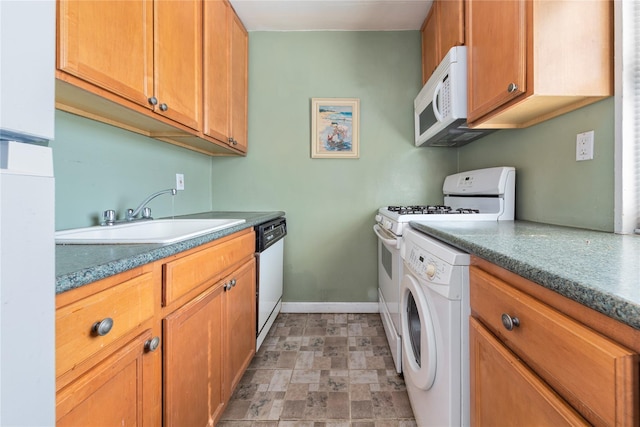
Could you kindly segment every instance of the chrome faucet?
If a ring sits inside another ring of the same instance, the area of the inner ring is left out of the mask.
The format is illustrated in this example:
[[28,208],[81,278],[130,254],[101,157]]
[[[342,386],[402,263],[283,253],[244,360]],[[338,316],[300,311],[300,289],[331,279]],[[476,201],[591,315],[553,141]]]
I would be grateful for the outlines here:
[[146,206],[151,200],[160,195],[169,193],[173,196],[177,195],[177,190],[172,188],[172,189],[163,190],[152,194],[145,199],[135,210],[129,209],[128,208],[125,220],[130,221],[135,220],[138,214],[142,211],[142,218],[147,219],[151,219],[151,210]]
[[[151,216],[151,209],[146,206],[151,200],[160,195],[169,193],[174,197],[177,193],[177,189],[167,189],[152,194],[145,199],[135,210],[131,209],[127,209],[125,217],[123,220],[115,220],[115,210],[105,210],[103,213],[103,221],[100,225],[107,226],[113,225],[122,222],[127,222],[141,220],[149,220],[153,219]],[[136,217],[142,212],[140,219]]]

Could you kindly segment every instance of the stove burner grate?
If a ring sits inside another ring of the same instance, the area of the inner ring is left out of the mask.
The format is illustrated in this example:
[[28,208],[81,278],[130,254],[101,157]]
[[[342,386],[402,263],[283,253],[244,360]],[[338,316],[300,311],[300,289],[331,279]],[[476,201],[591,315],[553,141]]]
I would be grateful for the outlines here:
[[462,208],[458,208],[454,210],[449,206],[439,205],[416,205],[414,206],[388,206],[387,209],[391,212],[397,213],[401,215],[422,214],[475,214],[480,213],[478,209]]
[[479,214],[480,212],[480,211],[476,209],[464,208],[459,208],[453,213],[468,214]]

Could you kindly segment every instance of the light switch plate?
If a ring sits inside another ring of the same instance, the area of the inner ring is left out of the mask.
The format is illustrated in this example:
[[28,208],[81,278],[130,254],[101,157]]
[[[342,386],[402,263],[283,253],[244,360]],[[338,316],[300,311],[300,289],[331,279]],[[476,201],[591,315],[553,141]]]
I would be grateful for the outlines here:
[[182,174],[178,173],[177,175],[176,173],[176,189],[179,190],[184,190],[184,174]]
[[590,131],[577,134],[576,143],[576,161],[592,160],[594,157],[594,131]]

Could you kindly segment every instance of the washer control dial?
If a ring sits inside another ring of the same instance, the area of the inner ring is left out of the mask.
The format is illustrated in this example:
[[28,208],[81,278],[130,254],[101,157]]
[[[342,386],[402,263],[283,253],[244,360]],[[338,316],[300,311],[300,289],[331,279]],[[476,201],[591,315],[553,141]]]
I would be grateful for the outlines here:
[[432,263],[429,263],[426,267],[425,273],[429,279],[433,279],[437,271],[436,265]]

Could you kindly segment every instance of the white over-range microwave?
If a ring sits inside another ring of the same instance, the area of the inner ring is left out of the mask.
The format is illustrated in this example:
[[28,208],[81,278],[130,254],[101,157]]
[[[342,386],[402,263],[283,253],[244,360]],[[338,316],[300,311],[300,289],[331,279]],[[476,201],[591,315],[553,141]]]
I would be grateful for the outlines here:
[[453,147],[461,146],[484,136],[494,131],[493,129],[471,129],[467,127],[467,52],[465,46],[454,46],[447,54],[419,93],[414,102],[415,118],[415,146],[430,146]]

